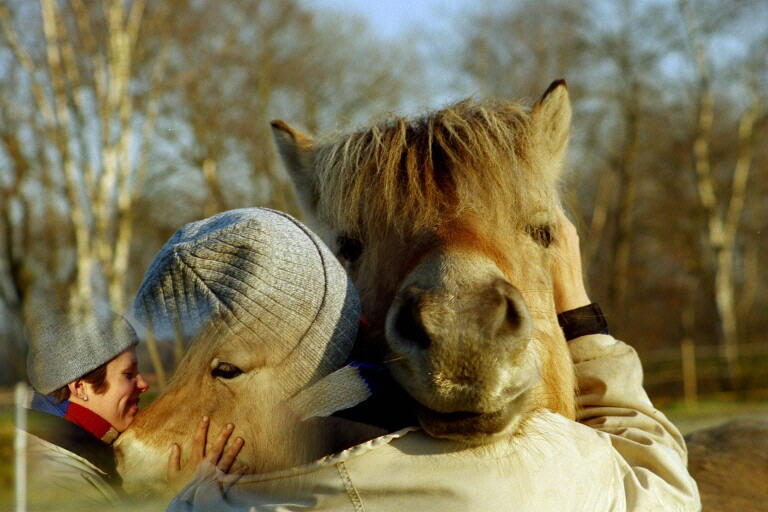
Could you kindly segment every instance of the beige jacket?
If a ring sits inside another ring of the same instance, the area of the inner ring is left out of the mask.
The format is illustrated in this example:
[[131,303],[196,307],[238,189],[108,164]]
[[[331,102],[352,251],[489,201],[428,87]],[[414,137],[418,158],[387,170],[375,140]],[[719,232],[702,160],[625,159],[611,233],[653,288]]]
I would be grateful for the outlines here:
[[78,511],[93,510],[111,510],[120,504],[121,500],[114,490],[104,479],[105,473],[86,459],[66,449],[31,434],[25,433],[27,440],[28,474],[28,510],[49,512],[68,510]]
[[407,429],[369,441],[305,466],[280,472],[244,477],[231,485],[211,468],[201,472],[175,499],[168,510],[343,511],[470,511],[501,510],[528,511],[700,511],[698,488],[686,469],[686,448],[680,433],[651,403],[642,387],[642,366],[633,348],[607,335],[589,335],[569,342],[579,384],[579,423],[545,411],[536,414],[527,424],[524,433],[487,446],[469,448],[455,443],[433,439],[417,429]]

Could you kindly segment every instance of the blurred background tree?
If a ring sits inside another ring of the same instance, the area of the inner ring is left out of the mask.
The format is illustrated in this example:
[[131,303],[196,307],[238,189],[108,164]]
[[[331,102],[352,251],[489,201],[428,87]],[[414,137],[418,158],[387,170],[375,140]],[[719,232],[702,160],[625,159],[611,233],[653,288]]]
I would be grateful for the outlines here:
[[[768,175],[768,4],[757,0],[532,1],[467,3],[460,9],[430,12],[432,24],[387,37],[350,13],[296,0],[0,0],[0,340],[2,385],[23,377],[25,329],[53,308],[78,313],[99,302],[125,312],[147,266],[162,243],[179,225],[229,208],[264,205],[299,214],[291,186],[277,160],[268,123],[273,117],[288,119],[315,133],[355,126],[386,110],[415,112],[474,95],[536,99],[555,77],[568,79],[575,111],[568,175],[563,184],[567,203],[580,227],[590,290],[610,316],[613,332],[637,346],[649,372],[647,383],[653,393],[680,395],[680,351],[701,357],[696,382],[703,391],[768,388],[768,322],[762,312],[768,305],[765,270]],[[178,347],[164,347],[152,357],[174,360]]]
[[31,2],[10,0],[0,4],[2,91],[0,95],[2,183],[2,273],[2,330],[6,385],[23,372],[24,326],[35,326],[36,317],[60,310],[81,316],[99,304],[121,312],[130,307],[130,296],[159,246],[180,224],[226,209],[260,204],[298,213],[288,179],[278,167],[268,122],[279,115],[300,119],[311,128],[324,128],[384,108],[396,106],[416,80],[408,53],[384,49],[374,38],[366,38],[361,20],[321,17],[294,1],[108,1],[100,2],[43,0]]

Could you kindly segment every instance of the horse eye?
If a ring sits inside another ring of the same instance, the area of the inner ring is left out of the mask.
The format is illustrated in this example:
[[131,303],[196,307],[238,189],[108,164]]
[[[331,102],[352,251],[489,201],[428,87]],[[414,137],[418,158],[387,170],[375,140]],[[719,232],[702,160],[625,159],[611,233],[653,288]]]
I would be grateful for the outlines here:
[[231,363],[221,362],[216,365],[211,371],[211,375],[215,378],[219,377],[225,379],[232,379],[242,374],[243,372],[241,369]]
[[545,225],[541,225],[537,226],[528,226],[526,229],[527,233],[539,244],[545,248],[547,248],[551,245],[552,241],[552,235],[549,226]]
[[362,245],[360,241],[342,234],[337,240],[339,255],[346,260],[351,263],[355,262],[362,254]]

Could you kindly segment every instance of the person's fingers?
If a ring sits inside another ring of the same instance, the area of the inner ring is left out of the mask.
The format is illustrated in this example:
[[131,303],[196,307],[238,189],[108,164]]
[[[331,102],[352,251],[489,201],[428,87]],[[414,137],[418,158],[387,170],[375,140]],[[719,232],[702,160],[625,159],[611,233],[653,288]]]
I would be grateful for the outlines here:
[[203,416],[198,424],[198,426],[193,439],[193,447],[191,461],[195,467],[198,462],[202,460],[205,455],[205,449],[209,424],[210,422],[208,416]]
[[167,471],[169,477],[173,476],[181,471],[181,465],[180,461],[181,457],[181,449],[178,444],[174,443],[171,450],[169,457]]
[[230,469],[237,456],[244,446],[244,440],[238,436],[234,441],[227,446],[218,462],[217,467],[224,472],[229,472]]
[[216,465],[222,454],[224,447],[226,444],[234,429],[233,425],[230,423],[224,427],[216,440],[211,447],[211,448],[205,455],[205,459],[215,465]]
[[580,242],[577,229],[561,208],[556,208],[557,233],[555,239],[551,270],[555,308],[558,314],[573,309],[589,304],[589,298],[585,290],[581,259]]

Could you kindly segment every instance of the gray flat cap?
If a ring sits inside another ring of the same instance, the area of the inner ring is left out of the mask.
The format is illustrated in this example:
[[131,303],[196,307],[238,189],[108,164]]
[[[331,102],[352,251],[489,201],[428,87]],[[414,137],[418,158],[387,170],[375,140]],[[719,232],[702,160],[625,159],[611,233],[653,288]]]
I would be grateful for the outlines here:
[[43,323],[32,329],[27,360],[28,377],[33,388],[40,393],[48,394],[85,375],[138,343],[137,335],[129,323],[121,316],[109,311],[93,311],[87,317],[76,320],[64,314],[45,314]]
[[350,351],[359,325],[360,307],[357,292],[335,256],[313,232],[289,215],[269,209],[249,208],[229,211],[184,226],[162,247],[145,275],[134,302],[134,316],[159,340],[171,340],[180,333],[186,345],[201,340],[211,344],[234,339],[246,350],[279,354],[287,368],[290,382],[281,383],[290,394],[342,366]]

